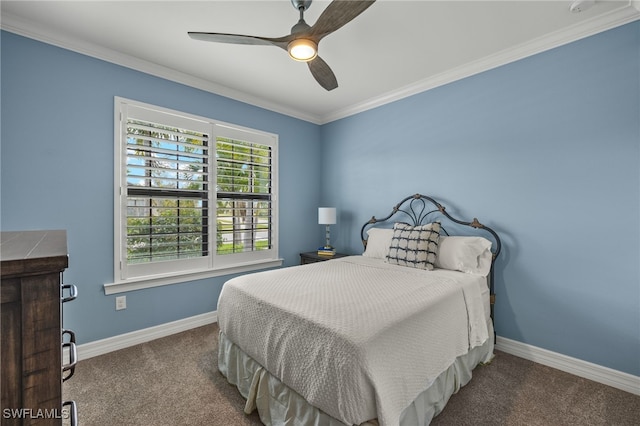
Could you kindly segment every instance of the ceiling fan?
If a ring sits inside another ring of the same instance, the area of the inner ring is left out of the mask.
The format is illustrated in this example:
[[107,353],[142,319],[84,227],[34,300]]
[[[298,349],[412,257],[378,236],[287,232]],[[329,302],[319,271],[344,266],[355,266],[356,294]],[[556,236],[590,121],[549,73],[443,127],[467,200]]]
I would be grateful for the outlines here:
[[344,0],[335,0],[328,5],[313,26],[309,26],[304,20],[304,13],[311,5],[312,0],[291,0],[292,4],[300,13],[299,21],[292,27],[290,35],[274,38],[245,35],[199,32],[187,32],[191,38],[198,40],[236,44],[259,45],[273,45],[288,51],[291,58],[300,61],[307,62],[309,68],[316,81],[325,89],[329,91],[338,87],[337,79],[328,64],[317,55],[318,45],[321,39],[337,30],[355,18],[373,4],[375,0],[362,1]]

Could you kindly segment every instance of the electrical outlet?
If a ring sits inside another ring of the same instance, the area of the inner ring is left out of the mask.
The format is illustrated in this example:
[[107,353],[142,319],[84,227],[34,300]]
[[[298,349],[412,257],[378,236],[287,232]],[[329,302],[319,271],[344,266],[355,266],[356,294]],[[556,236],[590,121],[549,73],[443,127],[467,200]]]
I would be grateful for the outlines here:
[[115,309],[117,310],[121,310],[126,309],[126,296],[119,296],[115,298],[116,305]]

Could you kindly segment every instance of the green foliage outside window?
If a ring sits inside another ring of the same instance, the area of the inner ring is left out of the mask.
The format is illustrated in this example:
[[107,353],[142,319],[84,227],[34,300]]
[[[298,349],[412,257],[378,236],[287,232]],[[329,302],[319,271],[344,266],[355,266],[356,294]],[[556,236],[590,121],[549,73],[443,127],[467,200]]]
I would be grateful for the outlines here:
[[[160,125],[130,120],[128,129],[127,152],[127,181],[128,195],[127,218],[127,263],[135,263],[208,256],[208,195],[209,148],[206,144],[207,136]],[[218,254],[226,254],[269,249],[271,245],[271,156],[270,147],[231,139],[218,138],[215,151],[216,163],[216,248]]]

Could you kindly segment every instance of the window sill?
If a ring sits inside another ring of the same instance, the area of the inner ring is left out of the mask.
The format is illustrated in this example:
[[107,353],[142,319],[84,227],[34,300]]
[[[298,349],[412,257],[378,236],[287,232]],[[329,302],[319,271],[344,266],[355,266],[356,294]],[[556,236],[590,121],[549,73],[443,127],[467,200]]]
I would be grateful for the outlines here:
[[155,287],[173,284],[238,273],[256,271],[261,269],[282,266],[283,259],[272,259],[264,261],[255,262],[210,270],[176,275],[150,276],[141,277],[128,280],[105,284],[103,286],[106,295],[126,292]]

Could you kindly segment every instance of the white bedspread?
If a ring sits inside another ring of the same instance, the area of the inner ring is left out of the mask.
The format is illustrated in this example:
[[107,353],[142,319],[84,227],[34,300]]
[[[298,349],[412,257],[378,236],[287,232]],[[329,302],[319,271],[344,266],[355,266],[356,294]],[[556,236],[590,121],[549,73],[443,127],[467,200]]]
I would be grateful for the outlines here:
[[313,405],[346,424],[359,424],[376,417],[382,426],[397,425],[402,411],[443,371],[459,356],[467,353],[470,348],[481,345],[488,337],[481,291],[485,277],[442,270],[427,271],[387,264],[375,259],[353,256],[319,263],[280,269],[237,277],[225,283],[218,304],[218,319],[220,330],[246,353]]

